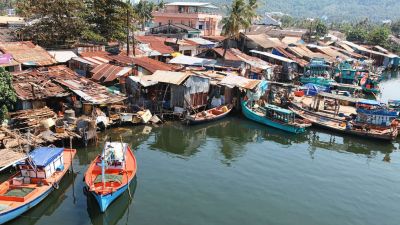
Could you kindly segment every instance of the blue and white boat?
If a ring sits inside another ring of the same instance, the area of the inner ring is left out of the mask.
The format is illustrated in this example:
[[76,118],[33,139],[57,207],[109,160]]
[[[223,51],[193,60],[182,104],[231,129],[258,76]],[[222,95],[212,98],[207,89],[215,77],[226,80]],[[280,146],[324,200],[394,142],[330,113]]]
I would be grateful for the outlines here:
[[248,101],[242,101],[242,112],[246,118],[265,125],[269,126],[296,134],[305,132],[307,127],[311,126],[311,123],[304,120],[297,119],[293,111],[289,110],[273,105],[267,104],[266,106],[262,107],[255,104],[253,105]]

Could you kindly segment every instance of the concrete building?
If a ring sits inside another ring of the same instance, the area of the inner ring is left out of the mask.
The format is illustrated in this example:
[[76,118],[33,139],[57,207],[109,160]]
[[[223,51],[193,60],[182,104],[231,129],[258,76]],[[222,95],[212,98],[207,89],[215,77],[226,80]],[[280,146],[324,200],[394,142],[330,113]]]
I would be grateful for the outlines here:
[[155,26],[158,26],[166,24],[183,24],[190,27],[197,29],[201,31],[201,35],[210,36],[219,35],[220,31],[218,27],[221,20],[222,16],[219,12],[219,8],[216,6],[209,3],[193,2],[173,2],[165,5],[165,8],[158,11],[153,12],[154,22]]

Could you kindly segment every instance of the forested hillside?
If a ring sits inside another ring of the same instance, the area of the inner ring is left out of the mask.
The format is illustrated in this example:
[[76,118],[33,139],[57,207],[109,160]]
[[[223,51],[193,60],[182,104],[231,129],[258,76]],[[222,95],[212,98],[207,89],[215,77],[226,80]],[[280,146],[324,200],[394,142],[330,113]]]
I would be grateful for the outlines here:
[[379,21],[387,19],[396,19],[400,18],[400,0],[282,0],[276,1],[266,0],[262,10],[273,11],[281,11],[290,14],[295,17],[321,17],[325,16],[332,21],[341,21],[345,20],[350,21],[358,20],[368,18],[373,21]]
[[[376,21],[376,22],[388,19],[400,19],[400,0],[259,0],[260,6],[259,13],[278,11],[289,14],[295,17],[319,17],[317,18],[326,17],[330,21],[347,21],[351,22],[357,20],[368,18],[372,21]],[[231,1],[230,0],[207,0],[211,2],[212,2],[218,5],[230,5]],[[165,0],[166,3],[174,0]],[[200,0],[200,2],[206,2],[206,0]],[[193,0],[184,0],[187,1],[195,1]]]

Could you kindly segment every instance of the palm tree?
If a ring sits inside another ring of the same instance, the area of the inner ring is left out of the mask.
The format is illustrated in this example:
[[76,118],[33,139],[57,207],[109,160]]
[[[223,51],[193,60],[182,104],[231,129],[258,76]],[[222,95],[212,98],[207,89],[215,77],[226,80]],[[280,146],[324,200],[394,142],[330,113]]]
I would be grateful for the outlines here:
[[146,23],[152,20],[153,16],[152,17],[152,13],[155,8],[155,7],[154,3],[146,1],[147,0],[141,0],[135,7],[135,11],[140,24],[141,24],[141,30],[144,31]]
[[228,41],[233,39],[236,40],[239,38],[240,34],[240,30],[241,30],[249,26],[249,22],[248,18],[244,16],[247,12],[248,11],[248,7],[245,1],[243,0],[234,0],[232,3],[231,7],[228,7],[228,15],[222,19],[222,32],[221,34],[226,37],[224,41],[224,50],[223,57],[225,60],[225,57],[228,45]]
[[244,28],[244,37],[241,50],[244,51],[244,49],[246,42],[247,39],[246,38],[247,28],[248,30],[251,26],[254,20],[258,18],[259,17],[256,11],[259,5],[258,4],[257,0],[249,0],[248,4],[247,5],[247,11],[245,15],[245,16],[248,21],[248,22]]

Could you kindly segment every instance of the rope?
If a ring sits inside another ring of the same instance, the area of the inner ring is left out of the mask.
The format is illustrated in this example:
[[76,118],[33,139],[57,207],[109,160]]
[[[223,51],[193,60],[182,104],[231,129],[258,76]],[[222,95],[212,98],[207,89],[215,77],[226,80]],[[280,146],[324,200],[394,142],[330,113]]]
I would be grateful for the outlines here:
[[[129,180],[126,163],[126,157],[125,157],[127,152],[126,151],[128,151],[128,150],[127,148],[125,152],[124,157],[124,161],[125,173],[127,178],[128,192],[130,199],[132,199],[132,197],[130,189],[130,185]],[[123,149],[124,147],[122,139],[122,136],[120,136],[120,140],[122,148]]]

